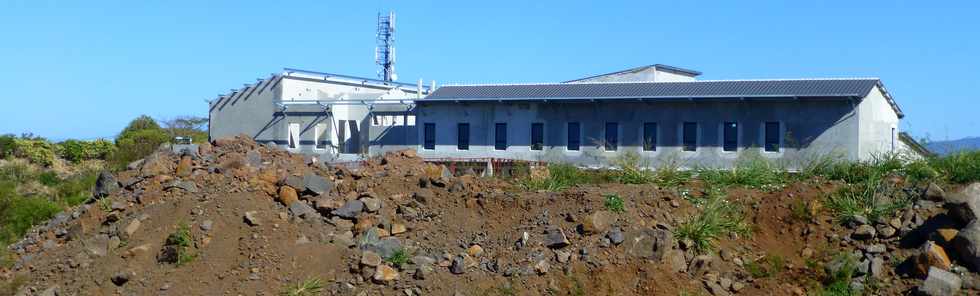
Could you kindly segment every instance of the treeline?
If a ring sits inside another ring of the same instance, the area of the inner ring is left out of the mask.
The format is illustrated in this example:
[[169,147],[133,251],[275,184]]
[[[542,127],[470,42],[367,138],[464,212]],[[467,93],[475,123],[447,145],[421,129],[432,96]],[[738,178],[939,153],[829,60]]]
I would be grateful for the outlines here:
[[71,139],[55,143],[44,138],[28,134],[23,134],[19,136],[9,134],[0,136],[0,159],[13,157],[26,159],[34,164],[47,167],[51,165],[60,158],[72,163],[77,163],[87,160],[106,160],[110,169],[120,169],[130,162],[140,159],[151,153],[161,145],[177,137],[191,138],[195,142],[202,142],[207,141],[206,118],[187,116],[162,121],[162,125],[149,116],[142,115],[129,123],[118,135],[115,139],[79,140]]

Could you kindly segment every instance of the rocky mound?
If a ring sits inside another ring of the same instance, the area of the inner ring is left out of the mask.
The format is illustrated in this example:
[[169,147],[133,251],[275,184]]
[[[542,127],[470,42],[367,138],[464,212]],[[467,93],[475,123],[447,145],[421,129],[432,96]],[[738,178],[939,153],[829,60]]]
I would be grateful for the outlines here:
[[[425,163],[410,151],[390,153],[354,167],[326,167],[311,158],[256,144],[246,137],[219,140],[179,154],[160,151],[116,174],[103,174],[94,193],[95,201],[61,214],[10,247],[20,260],[3,275],[8,279],[25,279],[21,295],[271,295],[286,292],[313,291],[309,295],[648,295],[708,294],[717,295],[804,295],[827,274],[850,268],[862,276],[850,285],[888,295],[919,291],[938,296],[976,288],[974,270],[980,265],[980,223],[975,220],[980,208],[980,190],[948,195],[935,188],[899,218],[886,221],[859,221],[843,228],[819,206],[821,198],[836,186],[832,182],[798,183],[773,193],[742,189],[730,194],[734,201],[750,206],[746,214],[754,227],[751,236],[722,238],[717,254],[698,254],[688,241],[674,239],[674,229],[699,210],[683,196],[699,193],[696,185],[689,190],[666,190],[653,185],[608,185],[575,187],[561,192],[526,192],[504,180],[466,175],[454,176],[446,167]],[[610,193],[623,198],[622,212],[603,203]],[[856,266],[834,261],[840,251],[853,254]],[[808,219],[797,218],[799,203],[807,205]],[[921,194],[912,189],[903,194]]]

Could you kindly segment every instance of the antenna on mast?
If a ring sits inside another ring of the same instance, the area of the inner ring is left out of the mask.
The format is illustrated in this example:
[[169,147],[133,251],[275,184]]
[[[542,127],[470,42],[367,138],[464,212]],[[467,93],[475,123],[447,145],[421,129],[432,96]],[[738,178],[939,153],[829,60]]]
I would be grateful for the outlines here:
[[394,38],[395,26],[395,16],[394,12],[389,12],[388,15],[382,15],[379,11],[378,18],[378,25],[376,37],[377,45],[375,52],[375,59],[377,64],[382,68],[379,75],[384,81],[393,81],[397,79],[394,68],[395,60]]

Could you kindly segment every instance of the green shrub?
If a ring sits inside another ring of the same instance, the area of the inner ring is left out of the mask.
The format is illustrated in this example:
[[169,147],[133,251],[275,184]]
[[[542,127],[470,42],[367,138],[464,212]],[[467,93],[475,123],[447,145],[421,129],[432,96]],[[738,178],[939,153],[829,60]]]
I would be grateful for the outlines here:
[[83,141],[70,139],[59,143],[59,156],[66,160],[77,163],[84,160],[99,159],[104,159],[115,150],[115,146],[112,142],[105,140]]
[[[44,198],[28,197],[23,197],[11,194],[10,192],[0,192],[4,196],[0,196],[0,219],[2,219],[2,225],[0,225],[0,242],[8,243],[18,239],[24,235],[30,228],[49,219],[62,210],[57,204]],[[11,187],[8,185],[0,185],[0,187]]]
[[62,180],[55,187],[57,199],[62,206],[69,207],[78,205],[84,202],[90,197],[98,176],[98,171],[92,170],[88,171],[83,171]]
[[818,294],[825,296],[852,296],[861,295],[860,291],[854,291],[850,285],[857,262],[855,258],[850,253],[840,253],[831,260],[829,264],[840,264],[839,269],[825,276],[824,281],[824,289]]
[[941,157],[931,159],[929,162],[933,168],[937,171],[942,178],[949,182],[962,184],[980,181],[980,151],[964,151]]
[[785,270],[785,260],[781,257],[777,255],[767,255],[758,260],[750,260],[745,263],[745,269],[754,278],[766,278],[774,276]]
[[193,238],[190,232],[189,226],[186,223],[182,222],[178,224],[176,231],[170,234],[165,241],[165,245],[174,247],[176,250],[176,266],[181,266],[192,261],[196,257],[189,251],[193,243]]
[[618,170],[615,179],[618,183],[625,184],[645,184],[655,182],[655,175],[650,171],[645,168],[645,164],[640,154],[635,151],[628,150],[622,152],[614,158],[612,159],[612,163]]
[[121,137],[117,139],[116,143],[117,149],[108,158],[111,167],[115,169],[122,169],[131,162],[141,159],[156,151],[160,145],[169,141],[169,137],[166,132],[161,129],[147,129],[127,132]]
[[403,249],[398,249],[390,256],[384,259],[388,262],[394,266],[399,267],[399,268],[404,265],[408,263],[409,259],[408,253]]
[[10,134],[0,135],[0,159],[4,159],[9,157],[13,155],[15,136]]
[[43,185],[51,187],[58,185],[61,181],[61,180],[54,171],[44,171],[37,176],[39,182]]
[[604,207],[609,211],[617,213],[621,213],[625,212],[625,203],[623,199],[619,195],[615,194],[605,194],[604,197]]
[[749,233],[749,227],[744,220],[744,216],[739,206],[727,200],[724,195],[716,192],[710,192],[703,199],[700,212],[690,219],[684,222],[675,229],[675,236],[679,239],[692,241],[695,252],[700,253],[710,252],[714,249],[716,241],[724,235],[735,234],[745,234]]
[[48,166],[54,163],[56,159],[56,146],[43,139],[22,139],[15,139],[14,144],[13,155],[16,157],[24,158],[37,165]]

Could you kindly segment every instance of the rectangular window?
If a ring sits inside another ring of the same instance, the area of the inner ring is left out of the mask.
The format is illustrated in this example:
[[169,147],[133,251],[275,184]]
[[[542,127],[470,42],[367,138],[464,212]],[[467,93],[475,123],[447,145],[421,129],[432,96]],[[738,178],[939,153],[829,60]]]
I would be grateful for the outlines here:
[[657,123],[649,122],[643,124],[643,151],[656,151],[657,143],[658,132],[658,128]]
[[618,149],[619,127],[617,122],[607,122],[605,126],[605,136],[604,141],[605,139],[604,147],[606,151],[615,151]]
[[315,149],[321,150],[326,149],[327,141],[327,125],[324,123],[320,123],[315,125],[315,132],[314,130],[315,138]]
[[780,122],[765,122],[765,152],[778,152],[780,148]]
[[380,126],[381,124],[381,120],[379,115],[373,115],[372,118],[372,126]]
[[507,123],[495,123],[495,139],[494,150],[507,150]]
[[433,150],[435,147],[435,140],[436,136],[435,131],[435,123],[424,123],[424,134],[423,149]]
[[415,126],[416,124],[416,119],[415,115],[407,115],[406,118],[406,124],[404,125],[411,126]]
[[344,153],[347,145],[346,144],[348,139],[347,136],[347,125],[345,120],[338,120],[338,130],[337,145],[339,153]]
[[295,149],[299,148],[300,134],[300,123],[290,123],[288,126],[288,147],[291,149]]
[[725,122],[723,126],[723,151],[730,152],[737,150],[738,140],[738,126],[736,122]]
[[572,151],[579,151],[581,143],[581,131],[579,122],[569,122],[567,128],[567,150]]
[[698,124],[694,122],[684,122],[682,127],[683,147],[683,151],[696,151],[697,145]]
[[348,137],[350,143],[345,147],[347,148],[346,153],[355,154],[360,153],[361,149],[360,143],[360,134],[359,127],[356,120],[348,120],[347,123],[350,136]]
[[544,145],[544,123],[532,123],[531,128],[530,150],[542,150]]
[[457,149],[462,150],[469,150],[470,126],[468,123],[458,123],[457,128]]

